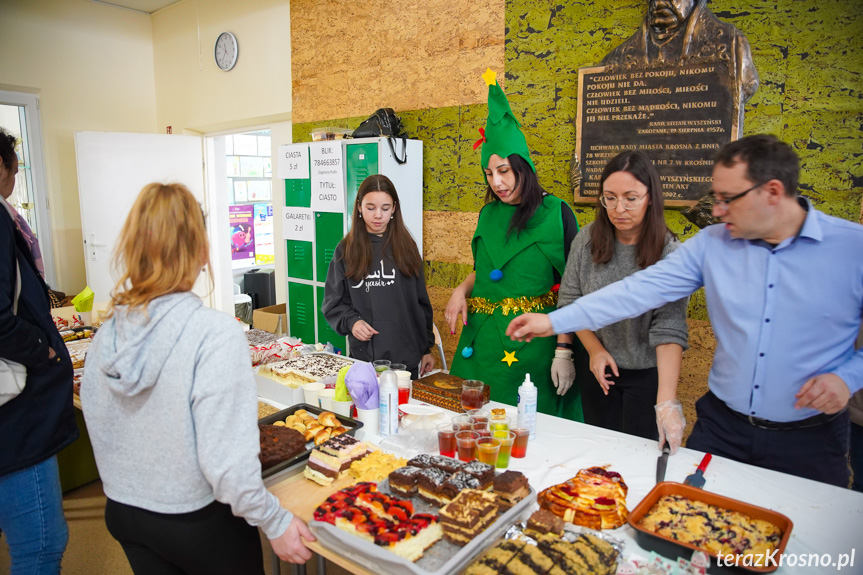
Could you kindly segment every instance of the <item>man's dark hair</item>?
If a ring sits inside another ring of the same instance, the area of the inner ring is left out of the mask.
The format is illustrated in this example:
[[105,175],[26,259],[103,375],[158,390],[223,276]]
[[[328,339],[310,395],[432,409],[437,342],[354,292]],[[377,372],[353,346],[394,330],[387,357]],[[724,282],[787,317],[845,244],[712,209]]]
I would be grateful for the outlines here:
[[11,170],[13,162],[17,157],[15,150],[16,138],[5,130],[0,127],[0,159],[7,170]]
[[726,167],[731,167],[740,161],[747,164],[746,177],[754,183],[762,184],[774,179],[778,180],[784,184],[786,195],[796,198],[799,178],[799,158],[791,146],[779,140],[775,135],[760,134],[745,137],[727,144],[718,151],[714,159],[714,164],[720,164]]

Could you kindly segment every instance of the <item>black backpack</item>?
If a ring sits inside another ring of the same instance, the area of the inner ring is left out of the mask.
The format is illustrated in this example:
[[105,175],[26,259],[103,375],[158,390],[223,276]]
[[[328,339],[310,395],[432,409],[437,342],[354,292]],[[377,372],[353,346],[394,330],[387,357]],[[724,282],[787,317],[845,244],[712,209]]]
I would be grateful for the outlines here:
[[[403,164],[407,162],[406,146],[407,134],[398,115],[390,108],[381,108],[364,121],[356,128],[352,134],[352,138],[360,138],[386,136],[390,147],[394,157],[399,164]],[[401,138],[403,143],[403,156],[401,159],[396,152],[393,140],[396,138]]]

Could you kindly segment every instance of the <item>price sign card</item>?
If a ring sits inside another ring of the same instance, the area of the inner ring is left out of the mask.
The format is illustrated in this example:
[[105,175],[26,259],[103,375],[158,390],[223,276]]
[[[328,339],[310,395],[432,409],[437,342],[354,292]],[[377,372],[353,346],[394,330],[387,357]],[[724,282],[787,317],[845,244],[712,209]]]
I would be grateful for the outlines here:
[[343,164],[342,147],[338,140],[309,143],[311,159],[311,207],[314,212],[330,212],[345,213],[345,198]]
[[311,208],[294,207],[283,207],[282,220],[283,239],[288,240],[295,240],[312,242],[314,239],[314,226],[313,213]]
[[279,145],[278,168],[278,177],[282,179],[309,179],[309,153],[308,144]]

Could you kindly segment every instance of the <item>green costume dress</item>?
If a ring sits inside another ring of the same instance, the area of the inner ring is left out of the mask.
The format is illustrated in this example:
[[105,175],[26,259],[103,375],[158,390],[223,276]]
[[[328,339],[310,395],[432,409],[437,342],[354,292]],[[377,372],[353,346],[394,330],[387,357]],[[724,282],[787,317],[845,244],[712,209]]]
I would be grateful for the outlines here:
[[469,302],[467,324],[462,331],[450,373],[466,379],[478,379],[489,385],[492,400],[512,405],[517,405],[517,390],[528,372],[538,390],[537,411],[583,422],[579,389],[574,385],[565,396],[558,396],[551,380],[550,370],[556,345],[556,337],[536,338],[529,343],[513,341],[504,333],[512,318],[528,311],[547,313],[555,310],[556,294],[549,293],[555,282],[555,270],[561,277],[565,267],[565,252],[564,231],[561,219],[562,200],[547,194],[525,229],[508,235],[509,225],[517,207],[495,200],[482,209],[472,243],[476,278]]

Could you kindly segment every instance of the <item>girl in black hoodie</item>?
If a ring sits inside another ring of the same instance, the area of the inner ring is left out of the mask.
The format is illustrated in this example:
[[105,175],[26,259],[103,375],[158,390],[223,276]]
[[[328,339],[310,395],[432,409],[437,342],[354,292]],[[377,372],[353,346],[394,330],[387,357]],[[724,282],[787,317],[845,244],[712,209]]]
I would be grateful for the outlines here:
[[430,352],[434,344],[432,309],[424,281],[422,256],[404,223],[395,186],[385,175],[371,175],[360,184],[352,217],[352,228],[336,248],[326,279],[323,312],[330,326],[339,333],[348,337],[350,356],[365,361],[387,359],[395,363],[405,363],[414,380],[434,368],[434,360]]

